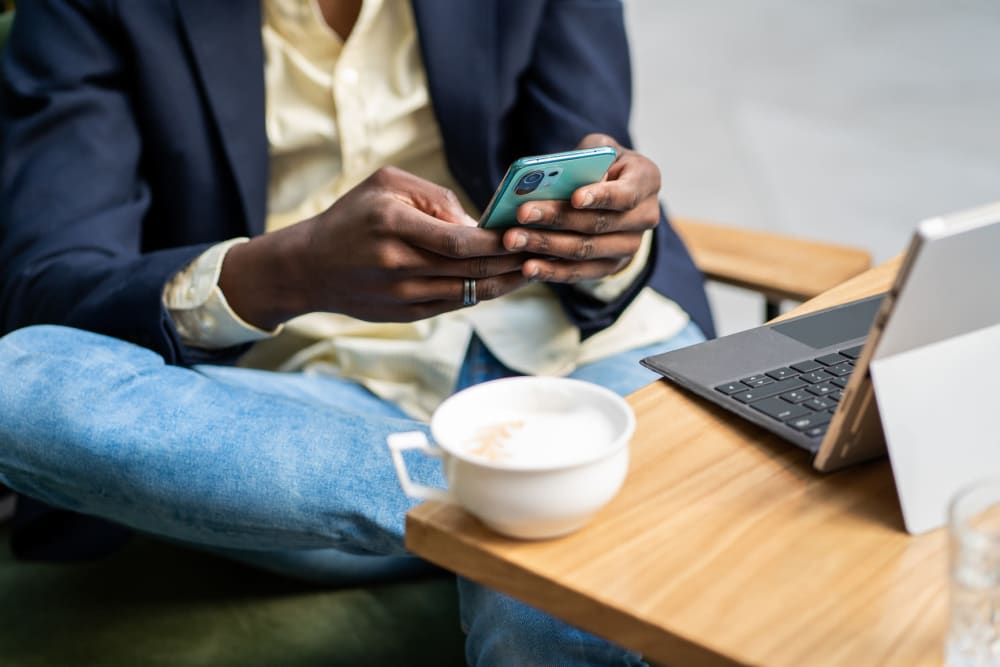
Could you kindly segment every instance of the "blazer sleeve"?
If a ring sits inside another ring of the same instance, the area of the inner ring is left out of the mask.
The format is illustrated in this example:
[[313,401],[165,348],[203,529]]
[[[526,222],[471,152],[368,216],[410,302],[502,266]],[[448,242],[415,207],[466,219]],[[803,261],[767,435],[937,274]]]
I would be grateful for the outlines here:
[[34,0],[19,4],[14,29],[4,57],[0,103],[0,333],[37,323],[53,323],[81,328],[131,341],[160,353],[170,363],[191,363],[221,359],[234,353],[231,349],[215,355],[183,346],[162,303],[161,293],[168,279],[211,244],[143,251],[143,227],[151,207],[151,191],[142,174],[143,144],[131,97],[123,36],[117,33],[113,13],[99,2],[80,0]]
[[[628,128],[631,106],[631,68],[621,0],[552,0],[546,4],[535,38],[530,64],[520,79],[517,104],[511,121],[508,161],[529,152],[568,150],[589,133],[598,132],[610,135],[625,147],[633,146]],[[568,285],[552,284],[564,309],[586,337],[610,326],[638,294],[649,280],[657,256],[653,250],[644,269],[630,286],[611,302],[604,302]],[[661,208],[660,226],[667,224]]]

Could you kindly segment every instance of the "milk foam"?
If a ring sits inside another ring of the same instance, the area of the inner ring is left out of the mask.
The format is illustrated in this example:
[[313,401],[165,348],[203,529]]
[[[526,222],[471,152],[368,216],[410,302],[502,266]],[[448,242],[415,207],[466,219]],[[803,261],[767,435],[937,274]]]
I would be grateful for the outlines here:
[[565,465],[594,458],[607,449],[617,435],[612,419],[598,408],[590,405],[570,405],[554,411],[550,406],[545,410],[511,410],[495,409],[470,421],[471,426],[463,434],[458,445],[463,453],[483,461],[510,463],[532,467],[539,466]]

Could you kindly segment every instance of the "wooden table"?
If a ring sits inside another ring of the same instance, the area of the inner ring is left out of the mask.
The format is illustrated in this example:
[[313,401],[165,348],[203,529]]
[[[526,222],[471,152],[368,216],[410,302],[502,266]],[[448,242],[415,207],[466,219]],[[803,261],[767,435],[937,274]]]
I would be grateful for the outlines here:
[[[797,667],[827,665],[941,665],[947,606],[946,541],[942,529],[915,538],[905,534],[888,463],[884,459],[828,475],[816,473],[802,451],[660,380],[628,397],[638,417],[630,473],[620,494],[583,530],[555,541],[525,542],[502,538],[456,507],[432,502],[416,507],[407,518],[407,545],[416,553],[444,567],[512,595],[586,629],[643,652],[648,658],[669,665],[757,665]],[[799,308],[798,313],[886,290],[898,266],[898,259],[866,273]]]

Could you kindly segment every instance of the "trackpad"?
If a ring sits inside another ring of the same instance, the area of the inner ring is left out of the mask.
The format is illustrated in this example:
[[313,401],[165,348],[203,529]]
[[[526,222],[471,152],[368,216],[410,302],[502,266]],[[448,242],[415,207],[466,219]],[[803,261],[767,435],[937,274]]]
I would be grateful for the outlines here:
[[785,323],[770,325],[771,329],[815,349],[820,349],[865,336],[869,332],[883,298],[876,298],[852,303],[846,306]]

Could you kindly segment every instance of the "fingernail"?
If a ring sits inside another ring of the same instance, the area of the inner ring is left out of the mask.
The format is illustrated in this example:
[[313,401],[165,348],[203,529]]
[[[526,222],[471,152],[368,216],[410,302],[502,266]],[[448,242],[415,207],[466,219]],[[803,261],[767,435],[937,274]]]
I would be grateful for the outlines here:
[[586,191],[584,197],[582,204],[583,207],[589,207],[594,203],[595,199],[594,195],[590,191]]
[[527,245],[528,239],[527,235],[523,233],[514,233],[510,236],[512,236],[509,248],[515,250],[523,248]]
[[541,220],[543,215],[541,210],[533,206],[529,211],[526,222],[536,222]]

